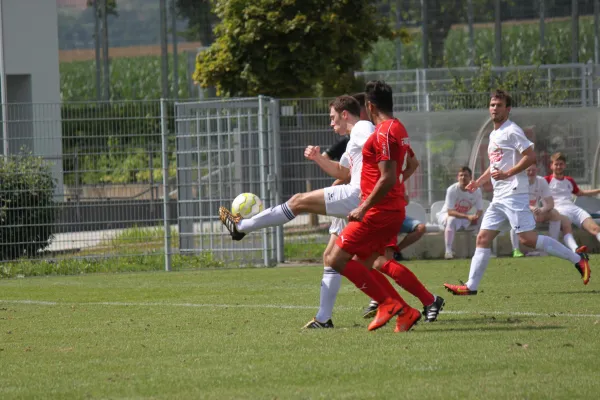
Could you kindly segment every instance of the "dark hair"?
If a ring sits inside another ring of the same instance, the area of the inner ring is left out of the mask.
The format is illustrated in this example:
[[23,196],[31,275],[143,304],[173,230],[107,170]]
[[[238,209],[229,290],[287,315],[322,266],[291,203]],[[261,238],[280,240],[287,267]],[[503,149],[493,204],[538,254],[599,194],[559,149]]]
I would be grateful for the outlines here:
[[364,92],[360,92],[352,95],[352,97],[356,99],[359,103],[361,107],[361,108],[365,107],[365,94]]
[[505,103],[506,107],[512,107],[512,98],[508,92],[504,90],[500,89],[496,89],[495,91],[491,93],[491,99],[496,99],[503,100]]
[[555,153],[551,156],[551,161],[554,162],[558,160],[562,161],[566,163],[566,157],[563,153],[559,152]]
[[365,91],[366,101],[367,101],[373,104],[381,111],[385,113],[392,114],[393,112],[393,100],[392,89],[389,85],[382,81],[376,80],[378,81],[370,81],[366,84]]
[[355,116],[360,116],[360,105],[358,101],[354,97],[347,95],[337,96],[333,101],[330,102],[329,107],[333,107],[336,112],[341,113],[342,111],[346,111]]
[[471,177],[473,176],[472,174],[472,170],[467,166],[463,166],[459,169],[459,173],[462,172],[468,172]]

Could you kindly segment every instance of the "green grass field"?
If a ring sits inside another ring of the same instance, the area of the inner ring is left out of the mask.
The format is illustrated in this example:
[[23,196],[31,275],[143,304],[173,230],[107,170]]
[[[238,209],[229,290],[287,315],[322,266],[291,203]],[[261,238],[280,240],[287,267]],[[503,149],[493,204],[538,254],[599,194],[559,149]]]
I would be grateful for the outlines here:
[[[472,398],[499,399],[596,398],[600,392],[600,301],[600,275],[584,287],[574,267],[553,258],[493,259],[477,296],[452,298],[441,290],[442,282],[467,278],[469,260],[408,262],[424,283],[447,300],[445,311],[434,324],[419,324],[412,332],[394,335],[392,324],[376,332],[368,332],[361,311],[369,299],[344,280],[334,315],[335,330],[304,331],[300,329],[316,312],[322,268],[318,266],[205,270],[166,273],[160,272],[41,277],[0,280],[0,399],[126,398],[131,399],[251,399],[366,398],[439,399]],[[410,304],[421,307],[415,299],[407,295]]]

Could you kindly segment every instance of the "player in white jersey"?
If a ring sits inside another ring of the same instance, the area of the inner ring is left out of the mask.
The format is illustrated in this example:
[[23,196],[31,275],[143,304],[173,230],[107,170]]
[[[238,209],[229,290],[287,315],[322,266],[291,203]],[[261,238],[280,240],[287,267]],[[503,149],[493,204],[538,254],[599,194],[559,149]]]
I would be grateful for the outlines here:
[[[454,259],[453,249],[452,251],[455,233],[456,231],[470,228],[474,230],[478,229],[480,218],[483,213],[482,191],[478,188],[474,191],[467,190],[467,186],[472,179],[472,170],[465,166],[460,168],[457,177],[458,182],[448,187],[443,208],[437,215],[438,223],[444,227],[445,249],[445,259]],[[475,213],[468,213],[473,208],[477,209]]]
[[512,102],[510,95],[502,90],[497,90],[491,95],[489,110],[494,127],[489,137],[488,156],[490,160],[490,166],[478,179],[469,183],[468,189],[475,190],[483,183],[491,178],[494,190],[492,202],[483,217],[480,231],[477,237],[475,254],[472,258],[468,282],[461,285],[443,284],[449,291],[456,295],[475,295],[490,259],[492,241],[509,224],[517,233],[521,244],[573,262],[582,277],[585,285],[589,282],[590,271],[587,254],[574,252],[556,240],[536,233],[534,216],[529,207],[529,184],[525,169],[536,162],[536,158],[532,143],[526,137],[520,127],[509,119]]
[[328,187],[304,193],[295,194],[287,202],[267,209],[253,217],[245,219],[238,215],[232,215],[226,207],[220,207],[219,212],[221,220],[230,233],[233,240],[240,240],[248,233],[264,228],[282,225],[292,220],[300,213],[309,213],[343,218],[360,203],[360,172],[362,164],[362,146],[374,129],[373,123],[359,120],[360,110],[360,105],[356,99],[351,96],[345,95],[338,97],[330,103],[330,125],[338,135],[351,135],[347,147],[348,167],[319,155],[319,157],[313,157],[315,150],[321,152],[317,146],[308,146],[305,151],[305,157],[313,160],[329,175],[344,182],[350,177],[350,183]]
[[[537,175],[538,169],[536,165],[531,165],[526,171],[528,177],[529,187],[529,206],[535,217],[536,223],[548,223],[549,236],[557,240],[562,227],[564,235],[563,240],[566,245],[573,251],[578,252],[586,252],[585,248],[579,248],[572,234],[571,223],[568,218],[560,214],[555,208],[554,201],[548,184],[545,178]],[[510,236],[513,249],[513,257],[521,257],[525,255],[520,250],[518,236],[513,228],[511,229]],[[535,252],[531,252],[527,255],[543,255],[543,253]]]
[[583,190],[579,188],[573,178],[565,175],[566,161],[566,156],[560,153],[554,153],[551,158],[551,169],[554,174],[544,177],[549,185],[555,205],[556,210],[561,214],[565,216],[574,224],[592,234],[600,241],[600,228],[598,225],[587,212],[573,203],[573,195],[578,196],[594,196],[600,193],[600,189]]

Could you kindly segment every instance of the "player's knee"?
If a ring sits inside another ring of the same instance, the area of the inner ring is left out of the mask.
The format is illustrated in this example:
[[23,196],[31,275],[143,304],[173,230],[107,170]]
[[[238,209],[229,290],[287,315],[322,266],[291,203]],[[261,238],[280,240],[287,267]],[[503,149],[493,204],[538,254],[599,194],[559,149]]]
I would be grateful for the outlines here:
[[481,248],[489,248],[493,239],[492,237],[482,231],[480,231],[480,232],[477,236],[476,243],[476,247]]
[[419,237],[423,236],[426,232],[426,225],[424,224],[418,224],[415,230],[419,235]]
[[295,215],[300,211],[301,211],[302,206],[304,197],[304,193],[297,193],[290,198],[287,203],[288,206]]

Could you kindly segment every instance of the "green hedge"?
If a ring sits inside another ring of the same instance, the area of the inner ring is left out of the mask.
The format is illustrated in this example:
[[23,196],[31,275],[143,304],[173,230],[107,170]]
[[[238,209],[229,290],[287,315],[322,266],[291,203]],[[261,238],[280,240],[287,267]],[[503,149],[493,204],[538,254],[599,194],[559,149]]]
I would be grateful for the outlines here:
[[37,255],[38,251],[48,247],[53,239],[54,223],[57,217],[58,209],[54,199],[55,184],[49,167],[40,157],[26,156],[13,156],[0,159],[0,261],[11,260],[26,256],[31,257]]

